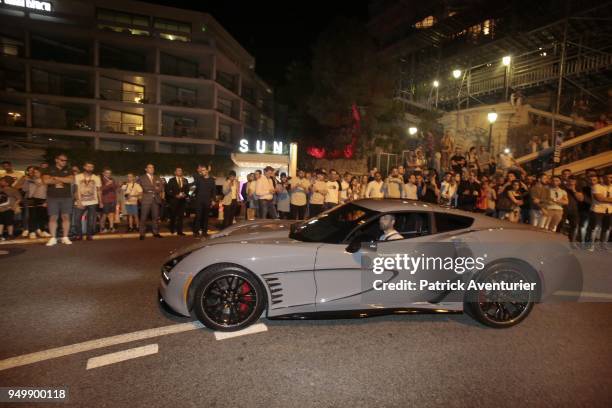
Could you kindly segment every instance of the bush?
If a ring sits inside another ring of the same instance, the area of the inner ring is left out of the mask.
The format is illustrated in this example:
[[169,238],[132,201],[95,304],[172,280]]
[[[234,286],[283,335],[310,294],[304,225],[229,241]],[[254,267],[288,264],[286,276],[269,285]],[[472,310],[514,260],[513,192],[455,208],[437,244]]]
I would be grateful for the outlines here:
[[190,155],[142,152],[106,151],[86,149],[73,149],[65,150],[53,148],[48,148],[45,154],[45,160],[51,164],[59,153],[67,154],[70,165],[82,166],[84,161],[90,161],[95,164],[96,172],[101,172],[102,168],[108,167],[117,175],[124,175],[128,173],[142,174],[146,165],[150,163],[155,164],[156,174],[168,175],[173,174],[177,166],[182,167],[186,175],[193,174],[198,164],[211,165],[213,174],[219,176],[227,173],[234,166],[229,155]]

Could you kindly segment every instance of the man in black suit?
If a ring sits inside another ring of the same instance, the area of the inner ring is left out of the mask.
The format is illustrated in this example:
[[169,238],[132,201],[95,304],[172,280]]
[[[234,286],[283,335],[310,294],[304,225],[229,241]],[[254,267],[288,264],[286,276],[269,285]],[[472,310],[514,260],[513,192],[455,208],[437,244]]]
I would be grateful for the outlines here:
[[207,237],[209,211],[212,203],[214,202],[216,191],[214,178],[209,175],[209,168],[201,165],[198,168],[198,173],[195,177],[194,182],[195,186],[196,216],[193,227],[194,237],[198,237],[201,229],[203,235]]
[[163,203],[164,195],[164,187],[160,177],[154,174],[155,169],[153,164],[147,164],[144,175],[139,178],[139,183],[142,187],[143,193],[141,201],[141,214],[139,230],[140,240],[144,240],[149,214],[151,217],[153,235],[157,238],[163,238],[159,233],[159,224],[160,208]]
[[170,218],[169,227],[172,234],[176,232],[180,236],[186,235],[183,232],[183,222],[185,211],[186,201],[189,191],[189,184],[187,179],[183,177],[183,168],[177,167],[174,172],[175,176],[169,180],[165,188],[167,203],[168,201],[170,212]]

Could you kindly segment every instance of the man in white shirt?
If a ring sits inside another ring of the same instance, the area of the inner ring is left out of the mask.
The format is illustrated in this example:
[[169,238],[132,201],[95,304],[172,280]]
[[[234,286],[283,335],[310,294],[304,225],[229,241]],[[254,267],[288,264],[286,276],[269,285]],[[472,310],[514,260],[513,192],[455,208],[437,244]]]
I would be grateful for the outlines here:
[[328,192],[327,189],[327,184],[325,180],[325,175],[321,172],[317,172],[316,176],[316,180],[312,183],[311,188],[311,192],[309,213],[309,217],[314,217],[321,213],[323,206],[325,198]]
[[382,216],[379,220],[379,224],[380,228],[383,232],[378,241],[384,241],[399,240],[404,238],[394,227],[395,223],[395,216],[391,214],[387,214]]
[[349,194],[350,184],[352,177],[350,173],[346,171],[340,183],[341,185],[340,198],[341,202],[345,202],[349,201]]
[[263,175],[256,180],[255,192],[258,202],[259,218],[265,219],[269,216],[273,219],[278,218],[277,215],[273,200],[273,196],[275,189],[273,178],[274,169],[270,166],[269,166],[264,169]]
[[332,208],[339,205],[341,184],[339,180],[339,176],[336,170],[331,169],[330,172],[330,179],[326,182],[327,192],[324,202],[324,210]]
[[386,198],[402,198],[403,183],[403,179],[399,175],[398,169],[394,166],[391,170],[390,174],[387,178],[384,184],[383,188]]
[[102,207],[101,190],[101,178],[93,173],[94,169],[94,164],[90,162],[85,162],[83,166],[83,172],[75,176],[76,194],[76,209],[75,207],[77,226],[77,231],[75,240],[83,240],[83,234],[82,217],[86,212],[86,239],[92,241],[93,237],[96,221],[96,213],[98,207]]
[[384,193],[383,189],[384,183],[380,172],[376,172],[374,176],[374,180],[369,182],[366,188],[365,197],[368,198],[384,198]]
[[567,192],[561,188],[561,178],[555,175],[552,179],[552,185],[550,189],[549,201],[547,206],[548,224],[548,230],[555,232],[563,216],[563,207],[568,205],[568,199]]
[[310,187],[310,181],[305,178],[304,170],[299,170],[297,173],[297,177],[291,179],[290,184],[291,197],[290,198],[291,219],[300,220],[304,220],[307,206],[307,193]]
[[[608,172],[604,177],[604,183],[599,183],[597,176],[592,176],[590,181],[592,186],[591,189],[592,202],[591,207],[591,223],[593,227],[591,235],[591,242],[594,243],[599,238],[600,243],[608,243],[610,234],[612,213],[612,173]],[[594,248],[592,245],[590,249]]]
[[412,173],[408,178],[408,182],[404,185],[403,192],[403,198],[410,200],[418,200],[417,188],[416,181],[416,176]]
[[228,174],[228,176],[223,186],[222,190],[224,195],[223,202],[224,213],[223,228],[225,228],[232,225],[234,220],[235,214],[238,207],[238,200],[239,182],[236,177],[236,172],[232,170]]

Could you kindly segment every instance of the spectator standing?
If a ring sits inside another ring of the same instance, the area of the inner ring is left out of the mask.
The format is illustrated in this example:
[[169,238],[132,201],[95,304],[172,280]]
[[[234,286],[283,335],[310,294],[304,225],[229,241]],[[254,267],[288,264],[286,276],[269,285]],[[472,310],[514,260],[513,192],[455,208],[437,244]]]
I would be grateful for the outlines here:
[[599,240],[603,244],[609,241],[611,225],[612,209],[612,174],[609,170],[604,179],[604,183],[599,183],[596,176],[591,177],[592,192],[591,217],[592,232],[591,233],[591,246],[589,249],[594,249],[595,242]]
[[13,177],[4,175],[0,180],[0,241],[5,241],[4,234],[5,227],[9,239],[14,238],[14,233],[15,215],[19,210],[19,206],[21,199],[21,195],[18,190],[11,186],[15,183]]
[[305,217],[307,205],[307,192],[309,191],[311,182],[306,178],[303,170],[298,170],[297,176],[290,181],[290,187],[291,195],[290,199],[291,219],[298,220],[303,220]]
[[94,164],[91,162],[85,162],[83,165],[83,172],[76,175],[75,180],[76,191],[75,193],[76,203],[75,207],[77,224],[75,240],[83,240],[83,227],[82,222],[84,213],[86,217],[86,239],[92,241],[95,229],[97,209],[103,206],[101,191],[102,183],[100,177],[94,174]]
[[457,185],[452,173],[448,172],[444,175],[444,179],[441,184],[440,195],[440,205],[450,206],[453,197],[456,193],[457,189]]
[[169,227],[171,234],[177,233],[178,236],[184,236],[183,227],[186,203],[189,192],[189,184],[187,179],[183,175],[183,170],[180,166],[175,168],[174,176],[168,182],[165,187],[166,198],[168,203],[170,212],[169,217],[170,220]]
[[222,191],[224,195],[223,201],[222,202],[224,210],[223,229],[233,225],[235,214],[238,207],[238,199],[239,183],[236,177],[236,172],[233,170],[229,171],[229,172],[225,182],[224,182]]
[[400,177],[397,167],[393,167],[383,186],[384,194],[386,198],[401,198],[403,194],[403,187],[404,183],[402,177]]
[[26,176],[24,181],[23,188],[26,205],[28,212],[28,224],[29,238],[34,239],[37,237],[51,237],[45,230],[47,186],[42,180],[42,174],[40,168],[34,167],[31,176]]
[[324,210],[330,209],[336,206],[340,203],[340,197],[341,185],[338,174],[336,170],[332,169],[330,172],[329,179],[326,183],[327,189],[327,193],[324,200]]
[[[115,215],[117,204],[117,192],[118,186],[113,177],[110,168],[104,168],[101,179],[102,187],[101,186],[102,208],[102,214],[100,220],[100,233],[111,232],[116,232],[114,225],[115,221]],[[108,220],[109,228],[107,231],[106,227],[106,220]]]
[[286,173],[281,173],[280,178],[280,182],[276,184],[277,207],[278,212],[281,219],[290,219],[290,198],[289,189],[290,187]]
[[384,198],[384,184],[381,173],[377,171],[374,175],[374,179],[368,183],[366,189],[365,194],[365,198]]
[[410,200],[418,200],[417,188],[416,181],[416,177],[414,174],[410,174],[408,178],[408,182],[404,185],[403,190],[403,198]]
[[464,156],[463,155],[461,148],[457,147],[455,150],[455,154],[450,158],[451,168],[454,173],[458,174],[462,174],[463,170],[466,166],[466,160]]
[[473,173],[470,173],[467,180],[463,180],[458,187],[458,207],[464,210],[473,211],[476,207],[476,202],[478,197],[480,193],[480,184]]
[[199,237],[200,233],[204,236],[208,236],[208,231],[209,213],[211,205],[214,203],[216,192],[216,186],[214,178],[210,176],[208,167],[200,165],[194,179],[195,189],[195,207],[196,215],[193,226],[193,231],[194,237]]
[[321,213],[322,211],[325,198],[328,192],[327,189],[327,184],[325,180],[323,172],[317,172],[315,182],[311,186],[310,208],[309,210],[310,212],[309,217],[315,217]]
[[547,208],[548,216],[548,222],[547,229],[553,232],[557,231],[557,229],[563,216],[563,207],[568,205],[568,199],[566,191],[561,188],[561,178],[555,175],[552,179],[552,185],[550,188],[550,194]]
[[548,188],[548,175],[543,173],[538,176],[536,183],[530,188],[529,197],[531,203],[530,208],[530,225],[541,228],[546,228],[548,221],[547,213],[547,208],[550,195],[550,191]]
[[447,130],[441,140],[441,157],[442,167],[445,171],[450,168],[450,158],[454,148],[454,139],[449,130]]
[[55,164],[48,169],[47,173],[43,175],[43,181],[47,186],[47,206],[49,217],[49,228],[51,236],[46,245],[53,246],[57,244],[57,237],[58,220],[61,216],[62,224],[62,234],[61,243],[68,245],[73,244],[68,237],[70,229],[70,218],[73,207],[72,185],[74,182],[74,177],[67,165],[68,160],[66,155],[62,153],[55,157]]
[[127,183],[121,187],[125,202],[125,207],[127,215],[128,227],[127,231],[130,232],[135,231],[139,229],[138,206],[138,201],[142,199],[143,191],[141,186],[136,181],[134,174],[128,172],[127,179]]
[[344,203],[350,200],[350,193],[352,176],[349,172],[345,172],[341,181],[340,182],[341,187],[340,192],[340,202]]
[[568,199],[568,203],[565,216],[569,223],[569,230],[568,237],[571,242],[578,242],[580,238],[580,206],[584,199],[584,195],[577,187],[576,177],[570,176],[564,188],[567,194]]
[[160,209],[163,202],[164,194],[164,185],[159,177],[155,173],[155,168],[153,164],[147,164],[144,174],[140,177],[139,182],[143,191],[141,209],[141,215],[139,227],[139,239],[144,241],[147,224],[147,218],[151,217],[153,236],[157,238],[163,238],[159,233],[159,227]]
[[273,178],[274,169],[269,166],[264,169],[263,173],[256,181],[255,192],[258,202],[259,218],[265,219],[269,217],[273,219],[277,219],[276,209],[273,201],[275,190],[275,184]]

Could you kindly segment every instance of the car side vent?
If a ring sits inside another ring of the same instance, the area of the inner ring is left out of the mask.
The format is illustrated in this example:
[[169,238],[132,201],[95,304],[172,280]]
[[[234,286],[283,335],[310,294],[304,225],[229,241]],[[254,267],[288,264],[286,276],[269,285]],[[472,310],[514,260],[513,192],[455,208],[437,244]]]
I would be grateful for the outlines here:
[[282,298],[283,296],[281,283],[279,279],[274,277],[266,277],[265,280],[271,294],[271,303],[274,305],[282,302],[283,300]]

